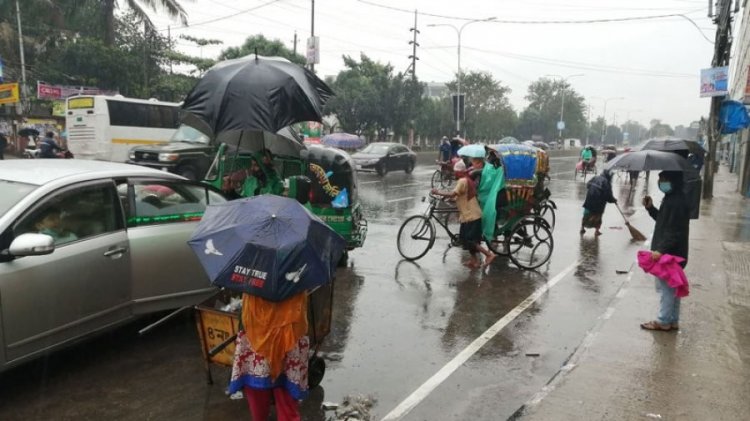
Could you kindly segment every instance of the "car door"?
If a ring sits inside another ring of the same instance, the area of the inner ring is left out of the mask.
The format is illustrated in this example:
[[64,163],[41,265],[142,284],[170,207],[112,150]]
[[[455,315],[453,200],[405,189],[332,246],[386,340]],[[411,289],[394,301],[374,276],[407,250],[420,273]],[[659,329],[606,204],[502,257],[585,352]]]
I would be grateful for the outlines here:
[[[55,249],[51,254],[39,256],[5,257],[0,261],[0,298],[6,358],[8,362],[28,356],[128,319],[131,315],[130,304],[130,252],[121,209],[112,180],[102,180],[73,186],[53,192],[28,210],[3,234],[4,238],[11,239],[28,232],[40,232],[52,235],[55,240]],[[55,224],[46,224],[50,215],[57,215]]]
[[118,190],[122,196],[127,196],[128,205],[126,206],[128,235],[131,246],[133,282],[132,293],[135,314],[139,314],[197,304],[215,292],[197,258],[187,243],[208,205],[227,201],[224,197],[213,189],[205,185],[184,180],[142,179],[131,179],[118,185]]
[[393,147],[393,155],[395,159],[395,166],[394,170],[401,170],[405,169],[406,163],[406,156],[405,152],[407,150],[402,146],[398,145]]

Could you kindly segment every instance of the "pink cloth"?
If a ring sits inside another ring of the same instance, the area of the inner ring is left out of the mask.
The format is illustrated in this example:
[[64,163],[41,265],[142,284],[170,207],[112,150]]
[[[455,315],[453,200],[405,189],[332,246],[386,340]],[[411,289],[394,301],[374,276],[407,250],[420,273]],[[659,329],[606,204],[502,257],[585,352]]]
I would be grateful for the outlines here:
[[685,297],[689,295],[689,288],[688,281],[683,269],[679,264],[686,260],[681,257],[665,254],[657,261],[651,259],[652,252],[643,250],[637,252],[637,258],[639,266],[647,273],[651,274],[667,282],[670,287],[675,289],[675,296],[680,297]]

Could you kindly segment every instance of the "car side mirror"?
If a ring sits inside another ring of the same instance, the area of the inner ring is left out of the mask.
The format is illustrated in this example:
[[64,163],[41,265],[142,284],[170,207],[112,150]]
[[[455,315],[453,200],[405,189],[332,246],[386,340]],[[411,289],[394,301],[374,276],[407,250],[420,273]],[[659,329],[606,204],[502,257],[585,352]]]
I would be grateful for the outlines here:
[[45,234],[31,233],[25,233],[14,239],[9,248],[9,254],[15,257],[35,256],[51,254],[55,249],[53,237]]

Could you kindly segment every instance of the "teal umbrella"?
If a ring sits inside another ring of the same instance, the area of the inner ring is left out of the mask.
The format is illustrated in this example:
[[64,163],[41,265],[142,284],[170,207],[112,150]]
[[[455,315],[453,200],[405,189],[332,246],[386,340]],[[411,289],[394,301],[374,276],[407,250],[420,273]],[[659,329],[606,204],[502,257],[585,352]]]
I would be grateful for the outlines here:
[[457,154],[460,156],[465,156],[471,158],[484,158],[486,154],[484,145],[476,144],[472,144],[470,145],[464,146],[457,150]]

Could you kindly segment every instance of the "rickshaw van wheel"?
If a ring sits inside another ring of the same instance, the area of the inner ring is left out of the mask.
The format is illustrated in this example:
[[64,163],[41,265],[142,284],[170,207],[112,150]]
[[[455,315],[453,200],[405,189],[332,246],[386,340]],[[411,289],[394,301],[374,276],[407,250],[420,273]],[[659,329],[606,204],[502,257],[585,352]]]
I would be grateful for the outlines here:
[[308,365],[308,387],[312,389],[319,386],[323,379],[325,374],[326,368],[325,360],[316,356],[310,358]]

